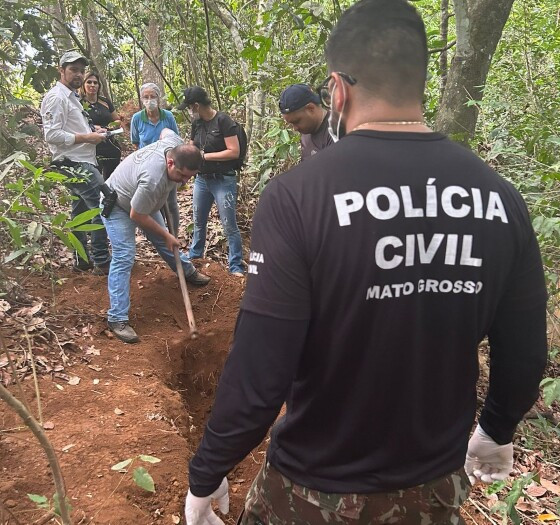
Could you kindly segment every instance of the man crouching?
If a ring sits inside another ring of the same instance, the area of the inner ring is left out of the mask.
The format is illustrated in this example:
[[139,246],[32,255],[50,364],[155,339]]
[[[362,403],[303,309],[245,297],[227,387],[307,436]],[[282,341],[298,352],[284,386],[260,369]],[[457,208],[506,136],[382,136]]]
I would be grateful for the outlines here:
[[[136,251],[135,231],[138,226],[172,270],[177,271],[173,252],[174,248],[179,246],[179,241],[167,230],[160,211],[171,192],[176,193],[177,187],[184,184],[196,174],[202,162],[202,155],[197,147],[185,144],[173,131],[165,129],[162,133],[160,140],[128,156],[117,168],[105,183],[117,193],[117,203],[108,217],[103,219],[112,247],[112,259],[108,279],[108,289],[111,307],[108,311],[108,327],[121,340],[127,343],[138,342],[138,336],[129,323],[130,293],[130,279]],[[187,256],[181,252],[182,266],[187,282],[199,286],[205,285],[210,281],[209,277],[197,271]]]

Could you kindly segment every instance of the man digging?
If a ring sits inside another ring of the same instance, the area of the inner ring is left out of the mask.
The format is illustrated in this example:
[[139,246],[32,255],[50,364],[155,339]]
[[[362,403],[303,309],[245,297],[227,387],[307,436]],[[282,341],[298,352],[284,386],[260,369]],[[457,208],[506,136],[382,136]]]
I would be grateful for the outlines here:
[[[247,496],[241,525],[273,524],[448,525],[464,523],[459,511],[475,480],[487,483],[507,478],[513,467],[512,439],[518,423],[537,398],[539,383],[547,359],[545,282],[540,254],[527,209],[519,193],[473,153],[426,127],[421,108],[428,58],[425,28],[414,7],[404,0],[361,0],[342,15],[329,38],[326,53],[329,74],[319,90],[323,104],[330,109],[330,129],[336,143],[268,183],[260,199],[253,221],[248,279],[231,351],[221,376],[212,413],[200,445],[189,466],[190,487],[184,508],[188,525],[222,524],[210,506],[214,498],[222,512],[228,509],[227,475],[264,437],[285,402],[286,414],[273,426],[266,458]],[[477,428],[468,441],[477,410],[478,344],[488,335],[491,365],[489,388]]]
[[[202,162],[201,152],[194,145],[186,145],[172,130],[164,129],[161,135],[162,139],[131,154],[120,164],[106,182],[107,186],[117,192],[117,203],[108,217],[103,219],[112,247],[112,259],[108,279],[108,287],[110,302],[108,313],[108,327],[121,340],[127,343],[138,342],[138,336],[129,323],[130,293],[130,278],[135,256],[136,247],[135,232],[139,226],[159,254],[173,271],[177,271],[173,250],[180,245],[178,241],[167,229],[160,212],[171,192],[179,186],[184,184],[196,174]],[[182,270],[188,283],[198,286],[207,285],[211,278],[197,271],[187,256],[181,253]]]

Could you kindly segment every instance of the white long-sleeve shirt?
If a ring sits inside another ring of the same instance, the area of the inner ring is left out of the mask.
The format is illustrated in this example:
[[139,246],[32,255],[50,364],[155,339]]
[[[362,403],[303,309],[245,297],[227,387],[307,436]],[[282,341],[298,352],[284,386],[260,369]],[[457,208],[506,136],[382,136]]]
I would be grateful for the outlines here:
[[41,104],[41,114],[45,139],[52,154],[53,161],[65,157],[76,162],[86,162],[97,165],[96,156],[96,145],[87,143],[75,143],[75,134],[87,134],[92,132],[85,112],[76,93],[58,81],[55,86],[46,94]]

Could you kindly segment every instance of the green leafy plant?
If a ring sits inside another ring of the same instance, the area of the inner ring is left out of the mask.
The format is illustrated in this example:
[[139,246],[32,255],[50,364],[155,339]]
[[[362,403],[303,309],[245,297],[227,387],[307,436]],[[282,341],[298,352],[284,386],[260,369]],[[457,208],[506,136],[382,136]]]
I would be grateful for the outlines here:
[[88,210],[71,219],[66,211],[52,211],[68,208],[68,204],[73,198],[65,191],[54,191],[70,180],[79,180],[81,174],[77,172],[73,179],[63,174],[40,167],[36,167],[27,161],[24,153],[16,152],[0,163],[0,170],[3,166],[0,181],[4,187],[3,198],[0,202],[0,237],[8,240],[3,245],[12,249],[0,254],[0,263],[5,264],[18,260],[18,264],[26,264],[34,255],[51,250],[53,237],[57,237],[72,251],[76,250],[82,259],[87,260],[86,250],[73,232],[78,231],[91,231],[104,228],[99,224],[90,224],[89,221],[100,213],[100,208]]
[[[50,500],[46,496],[34,494],[27,494],[28,498],[34,503],[41,509],[50,510],[57,516],[61,516],[60,505],[58,495],[56,492]],[[66,505],[70,513],[72,509],[67,497],[66,499]]]
[[510,488],[507,481],[499,481],[492,484],[486,490],[487,495],[497,494],[504,490],[506,491],[504,498],[494,505],[491,511],[499,514],[502,518],[502,525],[507,525],[509,517],[514,525],[521,525],[521,519],[515,507],[518,501],[524,494],[525,488],[534,481],[540,481],[537,473],[532,472],[515,479]]
[[[132,472],[132,478],[135,484],[141,488],[149,492],[155,492],[155,485],[153,479],[144,466],[138,466]],[[145,455],[140,455],[124,460],[112,466],[110,470],[128,473],[135,461],[139,460],[147,463],[154,464],[158,463],[162,460],[153,456]]]

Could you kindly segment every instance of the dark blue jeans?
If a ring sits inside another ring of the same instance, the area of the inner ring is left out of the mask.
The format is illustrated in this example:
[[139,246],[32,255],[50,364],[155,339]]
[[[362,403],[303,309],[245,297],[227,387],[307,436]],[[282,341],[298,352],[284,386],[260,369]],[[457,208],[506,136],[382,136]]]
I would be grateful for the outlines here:
[[204,253],[206,239],[207,223],[212,204],[216,203],[224,232],[228,243],[229,253],[228,259],[230,272],[244,272],[242,257],[242,243],[239,229],[236,222],[237,181],[235,175],[209,174],[199,175],[195,178],[193,198],[194,231],[189,253],[190,258],[201,258]]
[[[82,182],[68,183],[66,184],[73,196],[79,197],[72,201],[72,209],[71,214],[72,218],[88,210],[99,207],[100,197],[100,187],[103,182],[103,179],[98,169],[95,165],[84,162],[80,166],[91,174],[89,177],[81,177]],[[111,257],[109,252],[107,234],[105,228],[91,232],[91,257],[95,265],[103,265],[111,261]],[[80,232],[73,232],[83,245],[87,253],[87,236],[86,232]],[[104,225],[99,214],[91,220],[92,223]],[[76,261],[78,256],[75,254]]]

